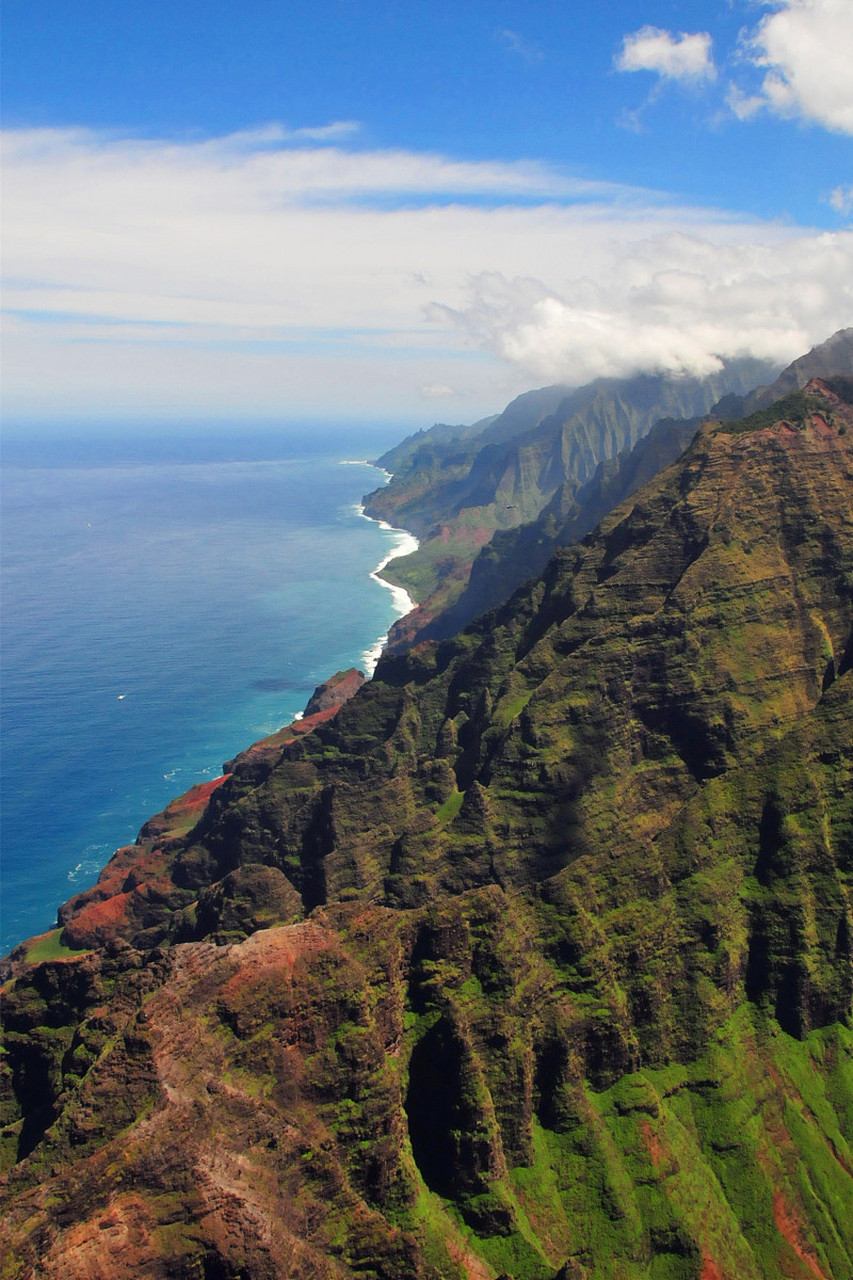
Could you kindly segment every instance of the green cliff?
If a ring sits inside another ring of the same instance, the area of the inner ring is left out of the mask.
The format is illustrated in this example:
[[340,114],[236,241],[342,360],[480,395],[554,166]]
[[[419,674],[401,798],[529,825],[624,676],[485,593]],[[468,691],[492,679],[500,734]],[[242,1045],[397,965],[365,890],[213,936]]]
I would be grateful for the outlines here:
[[742,421],[705,424],[683,456],[616,508],[582,542],[559,550],[538,579],[455,637],[382,660],[375,678],[309,732],[286,731],[232,762],[233,773],[167,811],[105,869],[100,884],[62,909],[63,930],[14,953],[5,989],[3,1278],[177,1277],[229,1280],[357,1276],[399,1280],[689,1280],[848,1280],[853,1273],[853,913],[853,382],[829,377]]
[[600,464],[636,444],[661,417],[686,418],[707,412],[721,396],[746,391],[768,376],[770,365],[747,359],[725,363],[720,372],[701,379],[668,375],[642,375],[626,379],[600,379],[574,390],[558,385],[518,396],[499,416],[463,429],[441,426],[416,434],[378,459],[393,475],[389,485],[365,497],[367,514],[413,530],[421,540],[417,551],[387,567],[387,577],[407,589],[420,608],[394,628],[392,646],[411,642],[416,630],[455,604],[479,550],[497,534],[535,520],[555,497],[565,503],[593,478]]
[[[466,437],[482,440],[492,436],[506,442],[530,429],[530,422],[539,413],[538,425],[547,430],[546,411],[556,402],[559,417],[575,415],[562,431],[588,428],[583,416],[592,409],[599,420],[611,420],[615,440],[622,433],[634,440],[618,413],[623,404],[646,411],[636,443],[629,443],[614,456],[610,451],[613,441],[599,441],[601,460],[586,480],[576,457],[566,469],[567,477],[533,519],[522,519],[520,505],[506,508],[509,514],[471,561],[442,558],[433,537],[407,562],[410,572],[423,562],[434,562],[436,573],[428,584],[431,593],[412,617],[401,620],[392,632],[392,649],[420,640],[448,638],[480,614],[501,604],[510,592],[541,572],[556,549],[580,540],[613,509],[682,454],[704,418],[730,419],[746,416],[803,387],[810,379],[835,375],[853,376],[853,329],[842,330],[785,368],[774,381],[742,395],[730,391],[711,406],[701,396],[725,384],[722,378],[707,387],[673,385],[664,381],[656,388],[649,379],[599,383],[559,399],[565,388],[551,388],[521,396],[495,421],[465,429]],[[412,445],[431,433],[422,433],[386,456],[384,465],[402,472],[401,490],[418,475],[418,451]],[[441,472],[432,467],[430,483],[419,500],[424,511],[431,500],[443,501]],[[674,397],[683,414],[698,412],[698,416],[660,417],[651,426],[651,417],[663,408],[662,390]],[[725,376],[730,382],[760,370],[754,363],[727,369]],[[427,527],[421,510],[421,532]]]

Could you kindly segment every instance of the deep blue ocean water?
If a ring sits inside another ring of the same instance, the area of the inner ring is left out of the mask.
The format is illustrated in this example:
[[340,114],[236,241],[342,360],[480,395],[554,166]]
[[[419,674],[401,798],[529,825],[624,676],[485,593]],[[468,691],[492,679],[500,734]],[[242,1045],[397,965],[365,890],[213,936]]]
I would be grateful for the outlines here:
[[319,683],[337,670],[365,664],[403,605],[370,574],[405,538],[359,515],[359,498],[383,482],[383,473],[357,459],[375,457],[403,434],[358,429],[314,432],[294,429],[255,434],[148,433],[89,441],[68,437],[6,444],[3,463],[2,832],[2,955],[25,937],[52,927],[59,903],[92,883],[115,848],[133,841],[142,823],[192,784],[217,776],[225,759],[294,718]]

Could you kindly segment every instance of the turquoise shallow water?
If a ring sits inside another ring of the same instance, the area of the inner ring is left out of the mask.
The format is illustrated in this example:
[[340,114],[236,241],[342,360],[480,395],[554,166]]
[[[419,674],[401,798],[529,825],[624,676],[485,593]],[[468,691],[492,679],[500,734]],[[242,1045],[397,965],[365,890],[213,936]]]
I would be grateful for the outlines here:
[[355,429],[312,435],[299,431],[200,439],[197,433],[69,446],[49,442],[5,449],[3,476],[2,954],[24,937],[51,927],[58,904],[91,883],[114,849],[133,840],[144,821],[192,784],[218,775],[224,760],[301,712],[315,686],[338,669],[363,665],[402,607],[371,573],[404,539],[359,514],[359,498],[384,480],[381,471],[353,459],[375,456],[400,436]]

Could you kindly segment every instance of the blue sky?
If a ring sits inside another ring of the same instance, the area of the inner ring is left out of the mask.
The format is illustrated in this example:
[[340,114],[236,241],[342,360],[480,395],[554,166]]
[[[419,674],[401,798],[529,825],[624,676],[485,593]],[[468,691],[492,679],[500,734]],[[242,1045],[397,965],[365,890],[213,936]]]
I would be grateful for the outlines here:
[[786,360],[853,319],[853,76],[853,4],[848,0],[576,3],[319,0],[315,3],[65,0],[3,0],[6,415],[11,419],[367,417],[472,420],[529,386],[646,368],[709,369],[719,356],[753,353]]

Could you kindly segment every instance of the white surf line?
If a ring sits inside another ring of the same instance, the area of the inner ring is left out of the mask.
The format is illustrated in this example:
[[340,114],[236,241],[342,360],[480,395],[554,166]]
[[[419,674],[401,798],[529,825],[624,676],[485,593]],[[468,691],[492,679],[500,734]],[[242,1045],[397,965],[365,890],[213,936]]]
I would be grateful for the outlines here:
[[[419,540],[407,530],[396,528],[382,520],[378,520],[367,515],[362,504],[357,505],[358,514],[370,521],[378,524],[381,529],[398,535],[398,543],[391,551],[369,575],[373,579],[392,593],[393,604],[398,617],[403,617],[415,608],[415,602],[405,589],[382,578],[381,573],[393,559],[411,554],[419,547]],[[388,633],[384,633],[362,654],[362,662],[368,678],[372,677],[381,654],[388,641]]]

